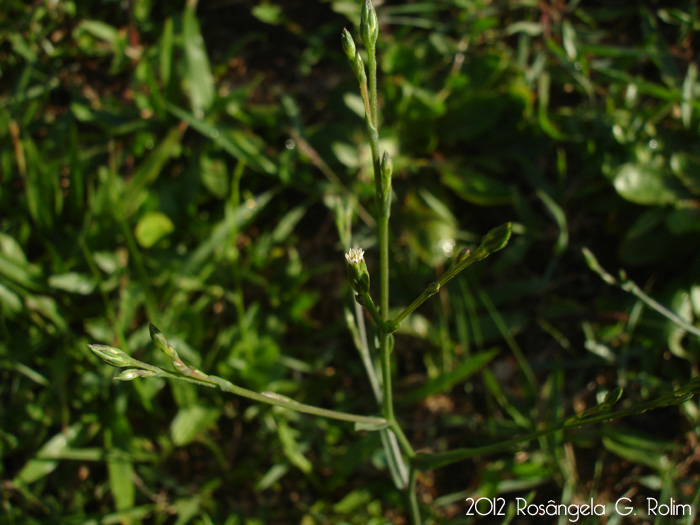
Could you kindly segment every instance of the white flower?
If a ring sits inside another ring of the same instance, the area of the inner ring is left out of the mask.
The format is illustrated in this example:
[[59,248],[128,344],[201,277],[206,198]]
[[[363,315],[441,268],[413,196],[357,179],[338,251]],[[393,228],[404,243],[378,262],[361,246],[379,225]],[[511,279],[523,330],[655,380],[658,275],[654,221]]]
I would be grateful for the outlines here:
[[346,263],[346,267],[351,286],[354,291],[361,295],[369,292],[370,278],[365,260],[364,259],[364,250],[357,248],[352,248],[345,255]]
[[353,248],[348,251],[345,255],[346,261],[350,264],[354,265],[359,264],[364,260],[364,251],[359,248]]

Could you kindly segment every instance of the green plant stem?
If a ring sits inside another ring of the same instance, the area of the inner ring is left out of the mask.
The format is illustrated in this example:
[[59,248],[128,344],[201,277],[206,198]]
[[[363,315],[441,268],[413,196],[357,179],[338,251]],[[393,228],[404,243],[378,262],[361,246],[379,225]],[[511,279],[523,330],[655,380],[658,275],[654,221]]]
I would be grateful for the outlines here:
[[462,261],[452,267],[424,290],[419,297],[414,300],[410,305],[406,307],[393,319],[393,323],[397,324],[404,320],[409,315],[433,295],[434,295],[448,282],[463,270],[472,264],[479,261],[488,256],[488,253],[478,248],[475,253],[469,255]]
[[384,326],[384,320],[380,312],[376,307],[369,293],[361,294],[360,298],[362,302],[362,304],[366,309],[370,315],[377,329],[381,331]]
[[385,419],[390,422],[394,420],[391,369],[391,358],[389,350],[389,335],[383,325],[388,320],[389,304],[389,271],[388,246],[389,206],[385,205],[387,197],[383,190],[380,162],[378,132],[376,74],[376,49],[373,47],[368,50],[368,64],[369,106],[370,112],[366,117],[375,181],[375,200],[378,218],[377,223],[377,231],[380,256],[380,299],[379,312],[382,324],[378,328],[381,366],[382,372],[382,412]]
[[271,392],[267,393],[258,393],[233,384],[233,383],[217,376],[207,375],[196,369],[186,366],[186,374],[174,373],[132,358],[125,366],[143,369],[154,373],[153,377],[159,377],[180,380],[212,388],[219,388],[224,391],[255,401],[317,416],[380,427],[385,426],[389,423],[386,419],[372,416],[364,416],[336,411],[313,406],[297,402],[289,398]]
[[378,417],[357,415],[317,407],[297,402],[279,395],[259,393],[238,386],[228,381],[216,376],[209,376],[219,387],[223,391],[229,392],[252,400],[272,405],[288,408],[295,411],[328,418],[357,423],[380,426],[388,424],[386,420]]
[[360,81],[360,90],[366,113],[370,119],[371,123],[371,116],[372,111],[369,100],[370,100],[369,91],[366,81]]
[[[384,427],[380,432],[381,440],[387,456],[387,461],[395,486],[401,490],[405,490],[408,483],[408,470],[402,456],[402,448],[392,430]],[[382,400],[383,394],[370,355],[365,326],[363,306],[356,302],[355,309],[358,330],[356,343],[364,365],[376,400],[380,409],[384,406]],[[378,320],[378,328],[384,325],[373,303],[370,303]]]
[[648,306],[667,318],[680,327],[700,338],[700,329],[680,317],[675,313],[665,307],[648,295],[633,281],[628,279],[624,271],[620,271],[620,280],[617,279],[602,267],[595,256],[589,249],[584,247],[582,252],[590,269],[597,273],[607,283],[616,286],[634,295]]
[[382,391],[383,395],[382,400],[382,414],[387,421],[395,421],[394,416],[391,370],[391,358],[388,347],[388,335],[384,332],[380,332],[380,354],[382,374]]
[[399,444],[406,455],[410,460],[415,456],[415,452],[409,441],[398,423],[394,417],[390,422],[390,427],[396,436],[398,440]]
[[693,334],[698,337],[700,337],[700,329],[684,320],[676,314],[659,303],[647,294],[633,281],[626,279],[620,283],[620,287],[624,290],[634,295],[641,300],[651,308],[667,318],[680,327]]
[[[401,449],[408,458],[413,458],[415,453],[410,443],[395,418],[393,402],[391,367],[391,336],[387,321],[389,321],[389,224],[391,197],[390,170],[388,180],[383,180],[379,146],[379,119],[377,97],[377,71],[376,46],[363,37],[368,53],[368,73],[365,80],[364,71],[357,70],[358,61],[350,61],[359,82],[362,99],[365,107],[367,132],[371,151],[375,183],[375,202],[377,218],[377,236],[379,247],[379,266],[380,270],[379,287],[379,307],[378,311],[368,293],[362,295],[361,302],[369,312],[378,332],[382,380],[381,391],[382,413]],[[421,519],[417,504],[414,475],[411,482],[405,485],[413,525],[421,525]],[[387,455],[391,456],[396,453],[396,445],[391,446],[390,439],[383,439]],[[402,484],[406,484],[406,478],[399,475],[402,480]]]
[[379,431],[383,447],[385,451],[387,459],[387,464],[395,486],[402,491],[406,490],[408,485],[408,467],[402,456],[402,451],[394,433],[389,428],[384,428]]
[[389,234],[388,230],[389,216],[388,212],[379,217],[378,224],[378,233],[380,253],[380,311],[383,321],[386,322],[389,318]]
[[[389,319],[389,229],[391,186],[385,187],[382,181],[378,131],[379,125],[377,97],[377,71],[376,50],[374,46],[368,50],[368,70],[369,112],[366,120],[373,163],[375,183],[375,201],[377,212],[377,232],[380,260],[379,319],[370,311],[379,332],[379,343],[382,377],[382,414],[389,423],[389,427],[396,437],[404,454],[411,460],[415,455],[414,450],[395,417],[393,401],[390,337],[392,337],[386,328],[386,324]],[[406,491],[412,523],[418,525],[422,523],[417,501],[415,471],[412,466]],[[374,308],[370,298],[368,302]],[[392,452],[387,449],[387,454]]]
[[666,406],[679,405],[687,401],[694,395],[700,394],[700,379],[696,378],[678,390],[664,395],[650,401],[619,410],[595,415],[588,417],[569,417],[546,428],[480,447],[455,449],[447,452],[431,454],[416,454],[411,461],[411,465],[421,470],[433,469],[460,461],[490,453],[500,452],[512,449],[518,445],[559,431],[577,428],[593,424],[606,422],[643,413],[649,410]]

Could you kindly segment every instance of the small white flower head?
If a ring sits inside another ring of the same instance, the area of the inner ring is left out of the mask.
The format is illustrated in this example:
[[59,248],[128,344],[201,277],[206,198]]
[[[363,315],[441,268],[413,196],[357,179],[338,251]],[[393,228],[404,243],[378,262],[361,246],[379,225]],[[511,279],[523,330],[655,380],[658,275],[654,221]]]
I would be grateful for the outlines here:
[[349,264],[356,265],[361,263],[364,259],[364,251],[359,248],[351,248],[345,255],[346,260]]
[[351,286],[356,293],[361,295],[369,292],[370,278],[366,263],[364,259],[364,250],[357,248],[352,248],[345,255],[346,263],[346,267]]

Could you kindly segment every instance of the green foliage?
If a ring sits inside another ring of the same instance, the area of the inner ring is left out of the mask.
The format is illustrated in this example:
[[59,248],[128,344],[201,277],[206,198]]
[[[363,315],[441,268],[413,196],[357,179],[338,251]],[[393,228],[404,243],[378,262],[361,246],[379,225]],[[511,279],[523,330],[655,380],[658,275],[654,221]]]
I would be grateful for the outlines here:
[[[168,367],[171,360],[148,343],[148,321],[162,328],[184,363],[247,388],[355,414],[377,413],[373,392],[341,319],[344,304],[353,305],[341,255],[356,242],[369,250],[376,240],[368,210],[374,211],[374,189],[360,101],[338,36],[344,26],[359,36],[360,1],[211,3],[99,2],[6,0],[0,15],[0,299],[0,468],[3,522],[158,523],[383,523],[401,520],[407,511],[385,471],[399,468],[385,452],[383,432],[355,432],[349,423],[312,417],[156,377],[123,383],[86,348],[94,340],[122,349],[129,357]],[[513,221],[510,245],[483,264],[470,267],[403,320],[395,334],[397,417],[416,449],[431,451],[416,481],[423,514],[428,522],[446,522],[464,514],[464,497],[520,495],[533,502],[586,500],[627,493],[697,504],[698,476],[688,459],[698,433],[697,368],[700,349],[692,331],[647,307],[648,301],[608,286],[585,266],[580,249],[587,245],[607,269],[628,268],[628,282],[696,330],[700,313],[698,234],[700,101],[693,35],[699,30],[696,3],[508,3],[450,0],[378,5],[381,131],[377,141],[393,160],[393,216],[390,237],[392,318],[441,276],[464,246],[476,253],[482,235],[495,225]],[[463,462],[440,470],[428,466],[457,458]],[[367,257],[373,283],[378,261]],[[487,447],[504,439],[509,449]]]

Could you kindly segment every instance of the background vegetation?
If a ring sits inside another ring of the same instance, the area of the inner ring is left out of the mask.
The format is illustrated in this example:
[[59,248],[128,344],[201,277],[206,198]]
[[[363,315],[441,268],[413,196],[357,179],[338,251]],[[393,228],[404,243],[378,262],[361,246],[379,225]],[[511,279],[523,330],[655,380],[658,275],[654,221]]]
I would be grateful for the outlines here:
[[[342,259],[349,227],[373,267],[372,184],[360,98],[339,44],[344,25],[357,35],[360,1],[250,0],[216,2],[5,0],[0,15],[0,464],[1,521],[12,523],[403,523],[403,501],[393,488],[377,433],[355,433],[349,424],[309,417],[158,379],[123,383],[86,348],[89,341],[111,344],[153,363],[164,359],[149,342],[148,321],[158,325],[187,361],[250,389],[275,391],[309,403],[368,415],[378,412],[345,320],[353,305]],[[619,385],[621,409],[660,397],[698,376],[699,340],[589,271],[580,250],[587,245],[609,271],[622,267],[642,288],[692,324],[700,315],[700,110],[697,61],[697,2],[559,1],[377,1],[382,33],[379,41],[382,144],[394,157],[395,202],[392,219],[392,306],[406,305],[449,264],[449,257],[497,224],[514,220],[514,237],[507,249],[459,277],[406,321],[396,336],[397,412],[416,448],[437,452],[492,443],[592,409]],[[608,424],[556,433],[503,454],[491,454],[422,473],[417,484],[424,511],[434,522],[466,523],[464,497],[475,496],[527,497],[534,502],[612,502],[625,495],[640,509],[647,497],[699,504],[698,400],[682,398],[678,404]]]

